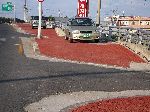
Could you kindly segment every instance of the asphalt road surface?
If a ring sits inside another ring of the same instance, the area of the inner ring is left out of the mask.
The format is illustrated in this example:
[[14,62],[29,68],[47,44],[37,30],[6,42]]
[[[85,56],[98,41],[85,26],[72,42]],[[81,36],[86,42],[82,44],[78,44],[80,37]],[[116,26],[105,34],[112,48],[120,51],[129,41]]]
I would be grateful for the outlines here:
[[0,112],[24,112],[23,107],[31,103],[38,101],[44,97],[57,94],[84,91],[111,91],[134,90],[150,90],[150,74],[143,72],[138,72],[124,71],[113,69],[103,68],[92,66],[67,63],[57,63],[45,61],[36,60],[27,58],[25,56],[18,53],[18,48],[15,44],[20,44],[20,41],[19,37],[31,36],[18,33],[10,26],[6,24],[1,24],[0,27]]

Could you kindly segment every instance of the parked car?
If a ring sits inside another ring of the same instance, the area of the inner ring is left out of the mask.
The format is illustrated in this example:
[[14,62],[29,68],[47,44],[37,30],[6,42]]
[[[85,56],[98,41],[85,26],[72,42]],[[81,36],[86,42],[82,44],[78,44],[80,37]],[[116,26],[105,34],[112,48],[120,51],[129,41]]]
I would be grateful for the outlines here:
[[56,21],[47,21],[46,24],[46,28],[53,28],[54,29],[56,25],[55,22]]
[[72,18],[74,19],[69,19],[67,23],[67,25],[64,31],[66,35],[65,38],[67,41],[68,39],[71,44],[75,39],[76,41],[81,40],[94,40],[95,42],[99,42],[100,34],[100,33],[96,26],[92,20],[93,19],[87,18]]
[[64,31],[67,26],[67,23],[65,22],[61,22],[60,24],[60,28]]
[[[32,29],[37,28],[38,28],[39,22],[39,16],[34,16],[30,17],[33,19],[31,19]],[[42,28],[46,29],[46,21],[44,17],[42,17],[41,26]]]
[[60,28],[60,21],[55,21],[55,23],[56,27]]

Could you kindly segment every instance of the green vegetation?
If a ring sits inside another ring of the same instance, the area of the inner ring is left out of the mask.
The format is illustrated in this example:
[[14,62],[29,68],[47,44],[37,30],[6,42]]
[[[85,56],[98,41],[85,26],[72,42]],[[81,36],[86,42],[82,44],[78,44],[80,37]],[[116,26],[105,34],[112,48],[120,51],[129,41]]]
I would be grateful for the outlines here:
[[49,16],[48,19],[50,21],[55,21],[55,18],[51,16]]
[[[0,23],[9,23],[9,24],[13,22],[14,20],[14,18],[10,18],[0,17]],[[24,21],[17,18],[16,17],[16,22],[19,23],[24,23]]]

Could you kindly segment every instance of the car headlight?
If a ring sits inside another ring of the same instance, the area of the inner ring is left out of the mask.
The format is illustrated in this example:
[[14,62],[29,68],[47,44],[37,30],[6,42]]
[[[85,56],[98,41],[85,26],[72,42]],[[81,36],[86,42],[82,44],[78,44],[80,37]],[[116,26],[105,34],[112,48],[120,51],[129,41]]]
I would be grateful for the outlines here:
[[79,30],[75,30],[71,32],[74,34],[79,34],[81,32]]

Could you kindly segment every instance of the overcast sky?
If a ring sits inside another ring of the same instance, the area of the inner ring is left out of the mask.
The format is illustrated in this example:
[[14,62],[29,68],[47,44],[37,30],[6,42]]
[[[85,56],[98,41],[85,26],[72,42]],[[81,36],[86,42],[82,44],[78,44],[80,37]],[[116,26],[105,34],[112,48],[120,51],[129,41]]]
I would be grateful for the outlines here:
[[[150,18],[150,0],[102,0],[101,16],[104,17],[109,16],[113,14],[113,10],[116,10],[116,14],[121,15],[124,10],[126,16],[127,15],[144,16],[149,16]],[[77,1],[79,0],[45,0],[43,3],[43,9],[44,15],[48,16],[51,15],[58,16],[58,11],[60,10],[63,16],[67,16],[72,17],[76,15],[77,5]],[[0,5],[5,3],[7,2],[11,2],[16,5],[16,14],[18,18],[23,18],[23,10],[24,0],[0,0]],[[38,13],[38,4],[37,0],[27,0],[27,5],[30,10],[30,15],[37,15]],[[90,4],[90,15],[93,19],[94,18],[96,17],[97,7],[97,1],[99,0],[89,0]],[[0,16],[12,16],[12,14],[10,13],[6,13],[4,14],[1,10],[0,12]]]

